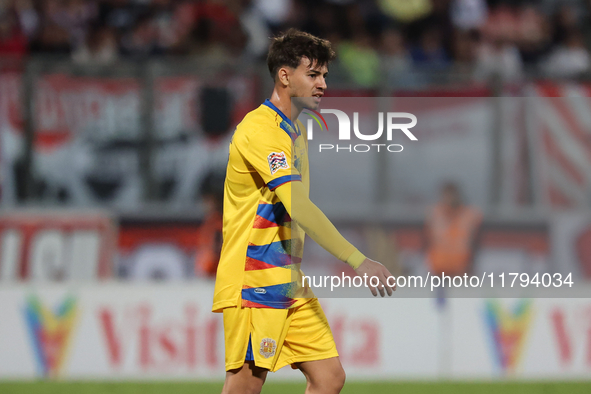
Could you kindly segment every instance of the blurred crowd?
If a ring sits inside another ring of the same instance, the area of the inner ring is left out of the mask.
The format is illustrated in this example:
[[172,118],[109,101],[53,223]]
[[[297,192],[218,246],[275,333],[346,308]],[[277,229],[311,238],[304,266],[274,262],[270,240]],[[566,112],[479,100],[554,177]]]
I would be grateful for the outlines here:
[[363,86],[373,86],[385,75],[391,84],[400,85],[412,82],[412,71],[425,70],[433,74],[450,69],[468,73],[477,79],[486,79],[494,75],[509,81],[519,79],[526,73],[556,78],[569,78],[584,75],[590,67],[591,21],[591,0],[271,0],[0,0],[0,57],[22,59],[31,54],[70,56],[76,62],[82,64],[110,64],[120,59],[141,59],[154,56],[181,55],[207,61],[224,61],[248,58],[259,59],[265,56],[270,36],[289,27],[296,27],[331,40],[336,46],[343,72],[354,82]]

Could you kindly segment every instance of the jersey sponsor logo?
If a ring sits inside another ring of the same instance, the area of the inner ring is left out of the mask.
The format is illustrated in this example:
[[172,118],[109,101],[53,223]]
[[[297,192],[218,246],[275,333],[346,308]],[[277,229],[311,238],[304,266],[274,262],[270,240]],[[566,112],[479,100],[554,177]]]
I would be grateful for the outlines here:
[[276,341],[270,338],[265,338],[261,340],[260,349],[260,353],[263,357],[268,358],[274,356],[276,351]]
[[266,294],[266,289],[261,288],[257,288],[253,290],[255,291],[254,292],[258,294]]
[[278,170],[283,169],[289,169],[290,167],[287,161],[286,156],[284,152],[271,152],[268,156],[268,160],[270,171],[273,176]]

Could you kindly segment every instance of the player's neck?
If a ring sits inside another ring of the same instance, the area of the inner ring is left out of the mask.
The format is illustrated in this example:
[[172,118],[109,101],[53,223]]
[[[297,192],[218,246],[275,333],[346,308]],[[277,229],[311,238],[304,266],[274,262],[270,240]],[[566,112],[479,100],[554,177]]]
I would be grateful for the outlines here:
[[269,99],[271,103],[293,122],[297,119],[301,111],[302,110],[292,105],[291,97],[286,94],[281,94],[275,89],[272,94],[270,99]]

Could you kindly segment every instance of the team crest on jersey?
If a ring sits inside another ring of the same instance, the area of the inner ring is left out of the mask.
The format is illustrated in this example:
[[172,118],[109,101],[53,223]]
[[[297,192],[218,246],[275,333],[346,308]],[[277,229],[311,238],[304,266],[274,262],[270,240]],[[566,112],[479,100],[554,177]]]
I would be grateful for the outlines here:
[[265,338],[261,340],[260,349],[260,353],[263,357],[268,358],[274,356],[276,351],[276,341],[270,338]]
[[289,169],[290,167],[287,161],[286,156],[284,152],[271,152],[268,156],[268,161],[271,173],[273,176],[278,170],[283,169]]

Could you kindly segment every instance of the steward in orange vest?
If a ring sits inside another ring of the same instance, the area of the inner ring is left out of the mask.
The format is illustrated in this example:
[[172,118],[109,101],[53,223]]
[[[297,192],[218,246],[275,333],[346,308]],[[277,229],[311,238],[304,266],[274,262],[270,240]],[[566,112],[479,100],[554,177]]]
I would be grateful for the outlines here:
[[461,275],[470,272],[476,243],[482,222],[482,213],[476,208],[465,205],[461,201],[459,188],[453,183],[447,183],[442,186],[440,202],[432,208],[427,218],[426,227],[427,251],[427,261],[432,274],[439,275],[443,272],[447,275]]

